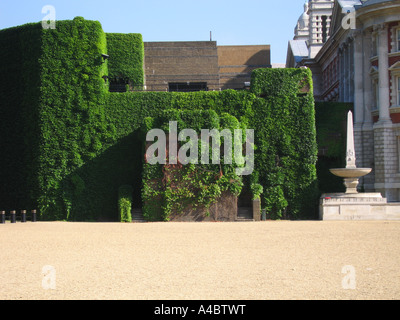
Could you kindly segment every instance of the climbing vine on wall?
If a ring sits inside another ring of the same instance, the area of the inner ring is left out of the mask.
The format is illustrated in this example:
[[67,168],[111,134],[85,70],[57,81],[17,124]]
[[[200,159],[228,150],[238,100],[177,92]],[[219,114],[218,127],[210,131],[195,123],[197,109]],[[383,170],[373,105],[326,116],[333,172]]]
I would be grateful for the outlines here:
[[[146,164],[144,168],[143,183],[143,198],[144,204],[143,208],[144,216],[149,220],[168,220],[172,213],[181,213],[188,208],[203,208],[209,214],[208,210],[221,196],[224,191],[228,191],[237,197],[240,193],[243,185],[241,177],[236,174],[235,167],[239,165],[234,161],[230,164],[225,164],[221,156],[219,164],[212,163],[212,151],[210,146],[209,159],[209,164],[195,164],[191,163],[183,165],[178,160],[176,164]],[[243,130],[235,117],[225,114],[220,118],[215,111],[187,111],[167,110],[157,119],[146,119],[147,126],[143,127],[148,131],[155,127],[166,129],[166,124],[170,121],[177,121],[179,129],[188,128],[197,129],[197,134],[202,129],[236,129]],[[202,146],[200,142],[197,147],[201,155]]]
[[[225,189],[238,194],[242,187],[232,168],[223,163],[219,166],[196,165],[194,169],[188,164],[179,172],[182,190],[178,191],[172,176],[173,168],[143,164],[143,136],[139,133],[146,125],[144,119],[148,117],[167,120],[176,119],[191,128],[243,128],[255,129],[255,166],[246,188],[250,188],[254,198],[260,198],[263,206],[276,218],[299,218],[309,213],[311,208],[316,206],[316,145],[314,103],[312,91],[311,72],[306,69],[258,69],[253,72],[250,91],[227,90],[210,92],[173,93],[167,92],[141,92],[109,93],[105,76],[122,76],[139,85],[143,85],[143,44],[140,35],[105,34],[99,22],[79,18],[69,21],[58,21],[56,29],[43,30],[40,23],[0,30],[1,84],[0,115],[4,121],[0,129],[2,153],[0,160],[0,199],[4,209],[29,209],[18,205],[36,206],[43,219],[89,220],[104,219],[118,220],[118,187],[130,184],[133,188],[132,204],[137,207],[143,206],[151,219],[166,219],[171,212],[181,209],[175,206],[176,199],[194,199],[194,203],[208,207]],[[180,117],[179,111],[192,111]],[[103,59],[105,53],[110,56],[108,60]],[[125,55],[126,48],[132,51]]]

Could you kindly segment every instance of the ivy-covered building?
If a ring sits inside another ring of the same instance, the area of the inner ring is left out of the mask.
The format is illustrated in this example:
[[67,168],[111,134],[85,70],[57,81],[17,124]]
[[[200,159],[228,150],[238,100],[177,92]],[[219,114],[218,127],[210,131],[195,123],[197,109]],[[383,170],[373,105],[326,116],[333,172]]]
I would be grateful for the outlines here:
[[[56,21],[56,29],[43,29],[41,22],[0,30],[0,120],[0,210],[38,209],[42,220],[125,220],[131,208],[142,208],[148,220],[169,220],[172,210],[185,208],[171,208],[178,202],[207,207],[219,200],[225,191],[240,197],[245,192],[261,200],[262,206],[271,217],[297,218],[316,215],[316,203],[318,196],[316,170],[316,143],[313,87],[310,69],[280,69],[260,68],[252,71],[249,90],[232,90],[188,92],[166,92],[137,90],[145,85],[145,46],[141,34],[105,34],[99,22],[78,17],[70,21]],[[183,178],[197,183],[197,191],[192,188],[194,183],[176,188],[167,181],[166,167],[146,164],[144,156],[146,131],[161,119],[178,120],[195,128],[254,128],[255,160],[254,170],[250,176],[236,177],[229,165],[211,165],[206,168],[192,167]],[[112,85],[124,85],[126,92],[109,92]],[[148,204],[159,206],[154,210]]]

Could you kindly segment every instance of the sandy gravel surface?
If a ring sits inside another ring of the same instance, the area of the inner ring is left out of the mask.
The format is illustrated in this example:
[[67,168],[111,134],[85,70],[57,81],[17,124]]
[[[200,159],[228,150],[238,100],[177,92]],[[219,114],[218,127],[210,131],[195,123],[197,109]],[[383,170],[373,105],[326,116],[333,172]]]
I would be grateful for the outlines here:
[[[0,225],[0,299],[216,299],[400,299],[400,222],[372,222],[353,221],[339,222],[317,221],[263,221],[259,222],[208,223],[97,223],[33,222]],[[43,266],[52,266],[44,271]]]

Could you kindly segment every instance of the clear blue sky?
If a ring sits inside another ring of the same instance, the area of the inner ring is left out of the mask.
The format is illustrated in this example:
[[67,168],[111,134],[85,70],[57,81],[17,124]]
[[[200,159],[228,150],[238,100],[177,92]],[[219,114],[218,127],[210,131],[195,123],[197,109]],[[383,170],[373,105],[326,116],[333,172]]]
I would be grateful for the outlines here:
[[217,45],[244,45],[267,44],[271,45],[271,63],[285,63],[288,40],[292,39],[295,26],[298,18],[302,13],[305,0],[196,0],[118,0],[114,1],[94,0],[0,0],[0,29],[16,26],[31,22],[40,22],[46,15],[41,13],[43,5],[52,5],[56,10],[56,20],[65,20],[72,19],[76,16],[81,16],[89,20],[96,20],[101,23],[105,32],[134,33],[142,33],[144,41],[196,41],[209,40],[211,30],[213,40],[217,41]]

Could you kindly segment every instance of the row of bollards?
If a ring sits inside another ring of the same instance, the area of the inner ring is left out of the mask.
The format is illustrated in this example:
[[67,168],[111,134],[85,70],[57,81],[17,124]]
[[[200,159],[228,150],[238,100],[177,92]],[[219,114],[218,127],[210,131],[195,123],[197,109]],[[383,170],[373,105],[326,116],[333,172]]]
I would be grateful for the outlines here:
[[[23,223],[27,221],[27,211],[25,210],[21,210],[20,213],[21,222],[23,222]],[[16,223],[16,210],[12,210],[11,212],[10,210],[10,222],[12,223]],[[4,224],[6,221],[6,211],[0,211],[0,224]],[[32,222],[36,222],[36,210],[31,210],[31,220]]]

